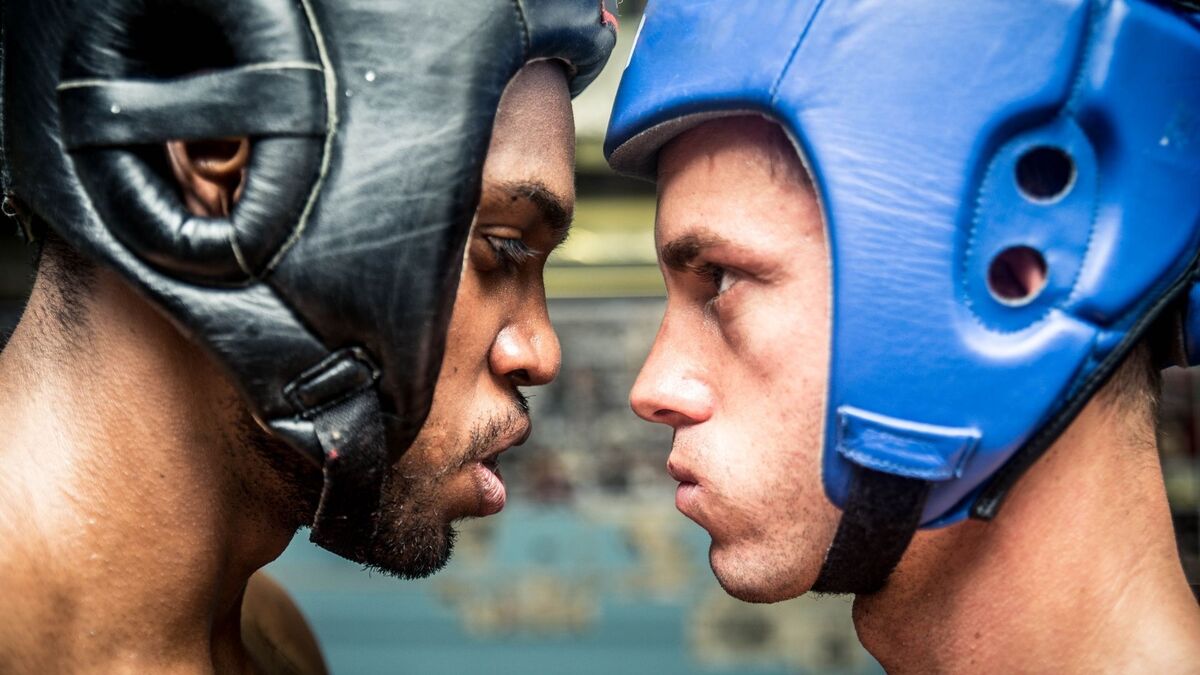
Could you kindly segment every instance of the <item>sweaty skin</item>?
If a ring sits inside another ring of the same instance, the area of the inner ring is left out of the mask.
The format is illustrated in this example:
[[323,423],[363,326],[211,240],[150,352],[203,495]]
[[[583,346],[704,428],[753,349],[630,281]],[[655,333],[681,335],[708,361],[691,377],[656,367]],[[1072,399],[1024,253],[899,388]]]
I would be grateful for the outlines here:
[[[311,497],[320,480],[279,459],[294,456],[257,430],[232,386],[209,358],[112,272],[98,268],[83,297],[64,298],[52,280],[54,260],[70,265],[69,255],[44,261],[22,319],[0,357],[0,460],[0,587],[5,619],[0,622],[0,673],[113,672],[321,673],[326,669],[303,618],[281,589],[254,572],[277,557],[312,514]],[[497,490],[481,476],[480,458],[521,440],[527,428],[515,387],[545,383],[558,372],[559,346],[547,319],[540,272],[547,256],[564,235],[573,204],[573,130],[565,74],[557,63],[536,63],[522,70],[504,93],[484,171],[483,199],[465,262],[433,410],[416,444],[393,469],[384,504],[392,509],[375,563],[398,574],[430,573],[448,557],[451,520],[496,510]],[[235,201],[240,183],[237,142],[170,147],[166,151],[185,199],[195,213],[220,213]],[[78,321],[59,311],[69,299],[81,305]]]
[[[778,126],[756,116],[706,122],[667,144],[659,157],[659,209],[655,236],[669,297],[662,327],[631,396],[634,410],[645,419],[670,425],[676,432],[667,470],[682,483],[675,500],[680,510],[710,532],[712,570],[729,594],[748,601],[775,602],[808,592],[816,578],[840,515],[824,495],[819,468],[829,356],[831,282],[826,235],[816,194],[790,140]],[[1159,463],[1150,404],[1117,393],[1110,384],[1089,402],[1077,419],[1013,490],[996,521],[973,521],[919,534],[882,592],[856,598],[853,615],[860,639],[889,672],[1200,672],[1200,612],[1185,579],[1177,552]]]

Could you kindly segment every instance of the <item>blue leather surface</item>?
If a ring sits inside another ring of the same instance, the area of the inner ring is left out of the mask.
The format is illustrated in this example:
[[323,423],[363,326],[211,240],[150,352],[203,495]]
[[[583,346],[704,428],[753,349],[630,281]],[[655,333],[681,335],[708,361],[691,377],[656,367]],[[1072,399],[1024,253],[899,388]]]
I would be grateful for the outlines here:
[[[1131,341],[1166,295],[1187,275],[1200,242],[1200,33],[1193,19],[1140,0],[982,0],[971,2],[862,0],[712,2],[652,0],[615,106],[605,150],[616,169],[653,179],[656,151],[696,116],[754,110],[784,125],[809,163],[824,207],[834,271],[833,330],[823,469],[827,495],[844,507],[851,461],[900,475],[935,480],[922,520],[927,527],[964,518],[979,489],[1027,440],[1063,412],[1072,396],[1089,395],[1094,379]],[[986,281],[995,254],[1011,246],[1032,246],[1047,260],[1048,283],[1033,301],[1016,307],[996,301]],[[1018,190],[1014,167],[1026,150],[1041,146],[1061,148],[1074,158],[1075,178],[1061,200],[1035,201]],[[848,408],[861,419],[890,420],[891,429],[952,429],[962,442],[925,441],[900,448],[897,433],[843,434]],[[963,439],[978,438],[967,457]]]
[[899,473],[931,481],[943,481],[962,476],[963,467],[980,439],[976,429],[955,429],[918,424],[903,420],[898,420],[843,406],[837,410],[837,449],[849,460],[880,472]]

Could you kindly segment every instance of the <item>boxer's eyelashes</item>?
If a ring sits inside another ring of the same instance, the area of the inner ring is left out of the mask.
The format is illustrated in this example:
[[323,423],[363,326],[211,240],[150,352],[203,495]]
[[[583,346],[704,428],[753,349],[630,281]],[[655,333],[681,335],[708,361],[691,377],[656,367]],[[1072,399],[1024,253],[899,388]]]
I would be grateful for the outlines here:
[[484,236],[486,240],[494,252],[498,266],[507,272],[511,272],[538,255],[538,252],[525,245],[524,240],[492,236]]
[[716,290],[716,295],[719,296],[728,291],[739,279],[739,274],[731,269],[718,265],[710,263],[705,263],[694,266],[694,272],[702,279]]

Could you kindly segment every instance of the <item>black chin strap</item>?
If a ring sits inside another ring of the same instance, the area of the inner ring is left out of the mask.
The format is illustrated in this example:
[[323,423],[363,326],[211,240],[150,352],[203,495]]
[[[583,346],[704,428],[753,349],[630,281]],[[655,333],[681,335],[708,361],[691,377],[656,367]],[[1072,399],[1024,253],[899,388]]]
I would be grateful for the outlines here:
[[929,482],[880,472],[860,466],[855,466],[847,505],[819,576],[812,589],[817,592],[867,594],[880,590],[901,558],[919,525],[923,508],[931,486]]
[[330,551],[357,562],[365,562],[376,530],[383,481],[388,461],[386,439],[379,408],[378,395],[373,387],[322,412],[313,419],[314,428],[325,455],[323,471],[324,485],[309,539]]
[[296,424],[286,420],[272,426],[277,434],[294,437],[293,444],[323,468],[323,487],[312,525],[310,540],[326,549],[356,562],[365,563],[376,531],[383,483],[390,461],[378,390],[380,372],[365,349],[354,347],[335,352],[305,372],[286,388],[284,394],[300,414]]

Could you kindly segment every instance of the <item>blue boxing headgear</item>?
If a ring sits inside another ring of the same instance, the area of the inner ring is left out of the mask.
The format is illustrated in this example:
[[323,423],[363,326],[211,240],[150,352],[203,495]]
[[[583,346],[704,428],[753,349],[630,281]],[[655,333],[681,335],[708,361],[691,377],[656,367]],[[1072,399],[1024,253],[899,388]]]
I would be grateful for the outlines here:
[[[1196,278],[1200,230],[1200,7],[1178,0],[982,0],[971,2],[860,0],[757,0],[732,7],[694,0],[652,0],[616,103],[605,151],[616,170],[654,179],[658,151],[677,134],[715,117],[758,112],[779,122],[804,152],[824,211],[833,272],[832,339],[822,468],[826,494],[844,514],[815,590],[864,593],[880,588],[917,529],[994,516],[1007,490],[1054,441],[1157,319],[1182,308],[1184,333],[1200,337],[1200,307],[1188,312],[1184,301]],[[1028,297],[1008,298],[988,279],[995,263],[1011,255],[1031,257],[1045,268],[1047,282]],[[1193,360],[1200,359],[1200,339],[1184,337]]]

